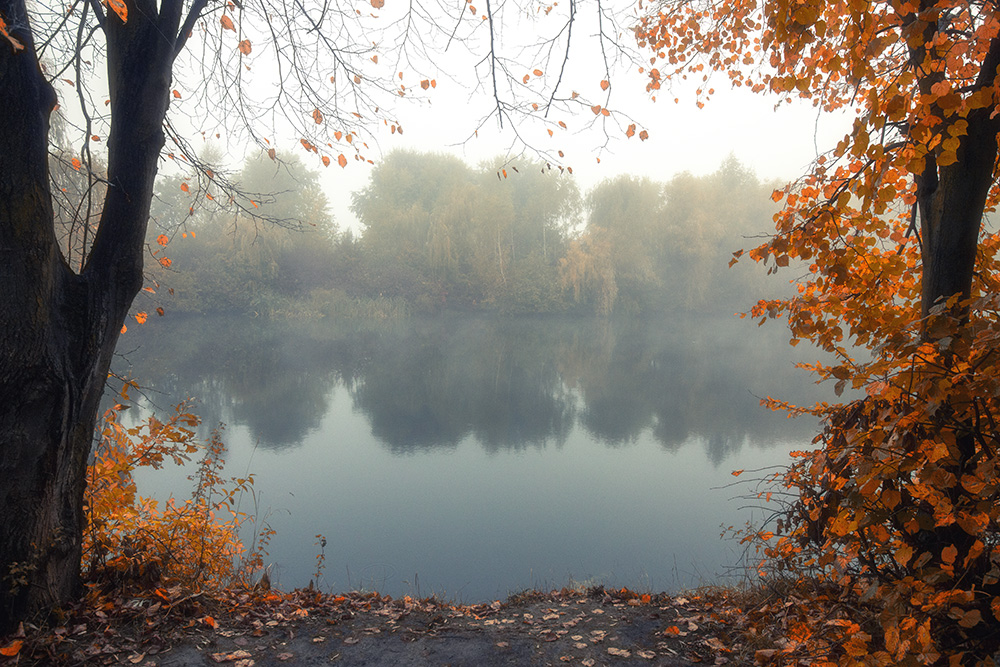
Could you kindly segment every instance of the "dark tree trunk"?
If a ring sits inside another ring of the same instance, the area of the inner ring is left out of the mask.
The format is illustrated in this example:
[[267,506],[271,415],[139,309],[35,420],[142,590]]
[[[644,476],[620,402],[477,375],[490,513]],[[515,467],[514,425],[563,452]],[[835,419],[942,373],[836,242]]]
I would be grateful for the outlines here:
[[0,40],[0,206],[0,513],[0,632],[10,631],[19,621],[67,602],[79,592],[85,473],[100,401],[117,339],[132,301],[142,285],[143,245],[158,158],[164,142],[162,125],[169,99],[171,68],[176,50],[180,7],[180,0],[163,0],[159,13],[151,0],[130,0],[127,24],[112,14],[102,20],[107,41],[112,123],[108,144],[108,192],[90,257],[79,276],[67,266],[55,239],[47,162],[49,116],[57,99],[38,66],[24,0],[0,0],[0,14],[24,49],[15,52],[5,40]]
[[[931,159],[922,177],[917,178],[917,198],[921,222],[922,260],[922,315],[927,316],[934,305],[957,294],[964,300],[970,296],[978,242],[987,196],[993,183],[997,152],[997,136],[1000,129],[1000,116],[991,119],[992,107],[971,111],[968,116],[968,135],[962,138],[956,163],[938,168]],[[982,67],[977,85],[991,87],[1000,61],[1000,39],[994,39]],[[952,313],[964,318],[964,308]]]

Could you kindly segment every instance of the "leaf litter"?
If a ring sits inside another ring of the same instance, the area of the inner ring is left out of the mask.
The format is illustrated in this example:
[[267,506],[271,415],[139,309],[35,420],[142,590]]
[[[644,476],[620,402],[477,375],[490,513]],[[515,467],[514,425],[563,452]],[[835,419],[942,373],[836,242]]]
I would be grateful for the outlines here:
[[663,593],[650,595],[599,586],[586,590],[564,589],[547,593],[530,591],[486,604],[454,604],[435,598],[391,597],[368,591],[331,595],[305,589],[288,593],[255,589],[206,596],[177,589],[160,590],[128,600],[89,599],[59,613],[61,623],[45,626],[25,625],[20,638],[6,638],[0,646],[17,646],[17,654],[0,658],[0,665],[139,665],[146,667],[219,664],[228,667],[244,667],[321,662],[342,665],[374,664],[389,655],[395,665],[444,664],[563,664],[750,665],[759,646],[745,647],[745,635],[737,629],[743,616],[727,591],[715,590],[675,597]]

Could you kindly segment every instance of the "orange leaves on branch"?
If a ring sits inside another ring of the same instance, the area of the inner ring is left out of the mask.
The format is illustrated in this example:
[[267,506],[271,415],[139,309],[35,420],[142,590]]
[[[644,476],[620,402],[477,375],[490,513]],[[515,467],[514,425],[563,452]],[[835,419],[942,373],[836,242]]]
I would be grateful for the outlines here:
[[23,44],[9,33],[5,22],[1,16],[0,19],[0,34],[9,42],[15,53],[24,49]]
[[[108,577],[107,586],[140,585],[151,588],[164,603],[176,602],[178,585],[191,591],[218,590],[236,583],[246,583],[254,570],[262,565],[266,542],[273,531],[264,525],[263,537],[248,550],[239,537],[239,526],[250,518],[237,509],[239,496],[252,490],[253,477],[224,479],[222,475],[225,447],[218,429],[205,441],[198,441],[195,431],[200,419],[187,411],[188,404],[180,404],[167,419],[150,418],[130,429],[119,423],[117,408],[106,411],[99,432],[99,441],[88,469],[85,508],[88,520],[83,539],[83,562],[92,577]],[[195,467],[191,478],[197,486],[188,500],[168,499],[164,504],[139,496],[132,473],[139,467],[161,467],[166,461],[179,466],[191,462]],[[128,403],[131,383],[126,383],[120,394],[123,403]],[[212,617],[203,617],[200,622],[215,627]],[[172,582],[168,589],[160,582]],[[220,522],[221,514],[230,518]]]

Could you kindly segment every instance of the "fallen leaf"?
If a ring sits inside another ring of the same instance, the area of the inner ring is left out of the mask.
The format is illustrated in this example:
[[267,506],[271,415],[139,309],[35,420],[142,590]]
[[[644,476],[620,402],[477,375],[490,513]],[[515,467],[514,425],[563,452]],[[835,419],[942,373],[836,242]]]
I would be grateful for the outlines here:
[[0,649],[0,655],[8,657],[12,657],[17,655],[23,646],[23,641],[18,639],[13,641],[6,646]]
[[627,658],[631,656],[631,652],[624,649],[620,649],[612,647],[608,647],[607,651],[610,655],[619,656],[617,657]]
[[656,658],[656,653],[652,651],[640,650],[636,652],[639,657],[650,660]]
[[282,652],[284,653],[277,654],[276,657],[277,660],[282,662],[287,661],[295,657],[293,653],[287,652]]

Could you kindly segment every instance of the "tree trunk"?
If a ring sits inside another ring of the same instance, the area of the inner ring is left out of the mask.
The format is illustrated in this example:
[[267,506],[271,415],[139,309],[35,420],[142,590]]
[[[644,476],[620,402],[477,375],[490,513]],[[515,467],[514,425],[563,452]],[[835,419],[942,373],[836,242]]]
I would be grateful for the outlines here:
[[108,191],[89,259],[78,276],[62,258],[55,237],[47,162],[49,116],[57,100],[38,65],[24,0],[0,0],[0,14],[24,49],[17,51],[0,42],[0,88],[5,94],[0,110],[0,313],[0,527],[0,633],[10,631],[21,620],[67,602],[79,592],[85,473],[100,402],[116,342],[132,301],[142,285],[143,245],[158,158],[164,141],[162,125],[169,98],[170,73],[177,41],[164,38],[177,32],[179,2],[163,0],[158,18],[155,4],[141,0],[129,3],[130,15],[126,24],[113,15],[102,18],[108,45],[108,67],[113,125],[108,140]]
[[[930,157],[924,174],[917,178],[917,199],[921,221],[922,263],[922,315],[926,317],[934,305],[957,294],[964,301],[970,296],[980,230],[983,220],[985,204],[992,183],[997,156],[997,136],[1000,129],[1000,117],[990,118],[991,108],[981,108],[968,113],[968,135],[962,138],[956,163],[938,168]],[[994,39],[979,75],[977,86],[991,86],[1000,64],[1000,39]],[[968,310],[964,308],[954,314],[963,319]]]

